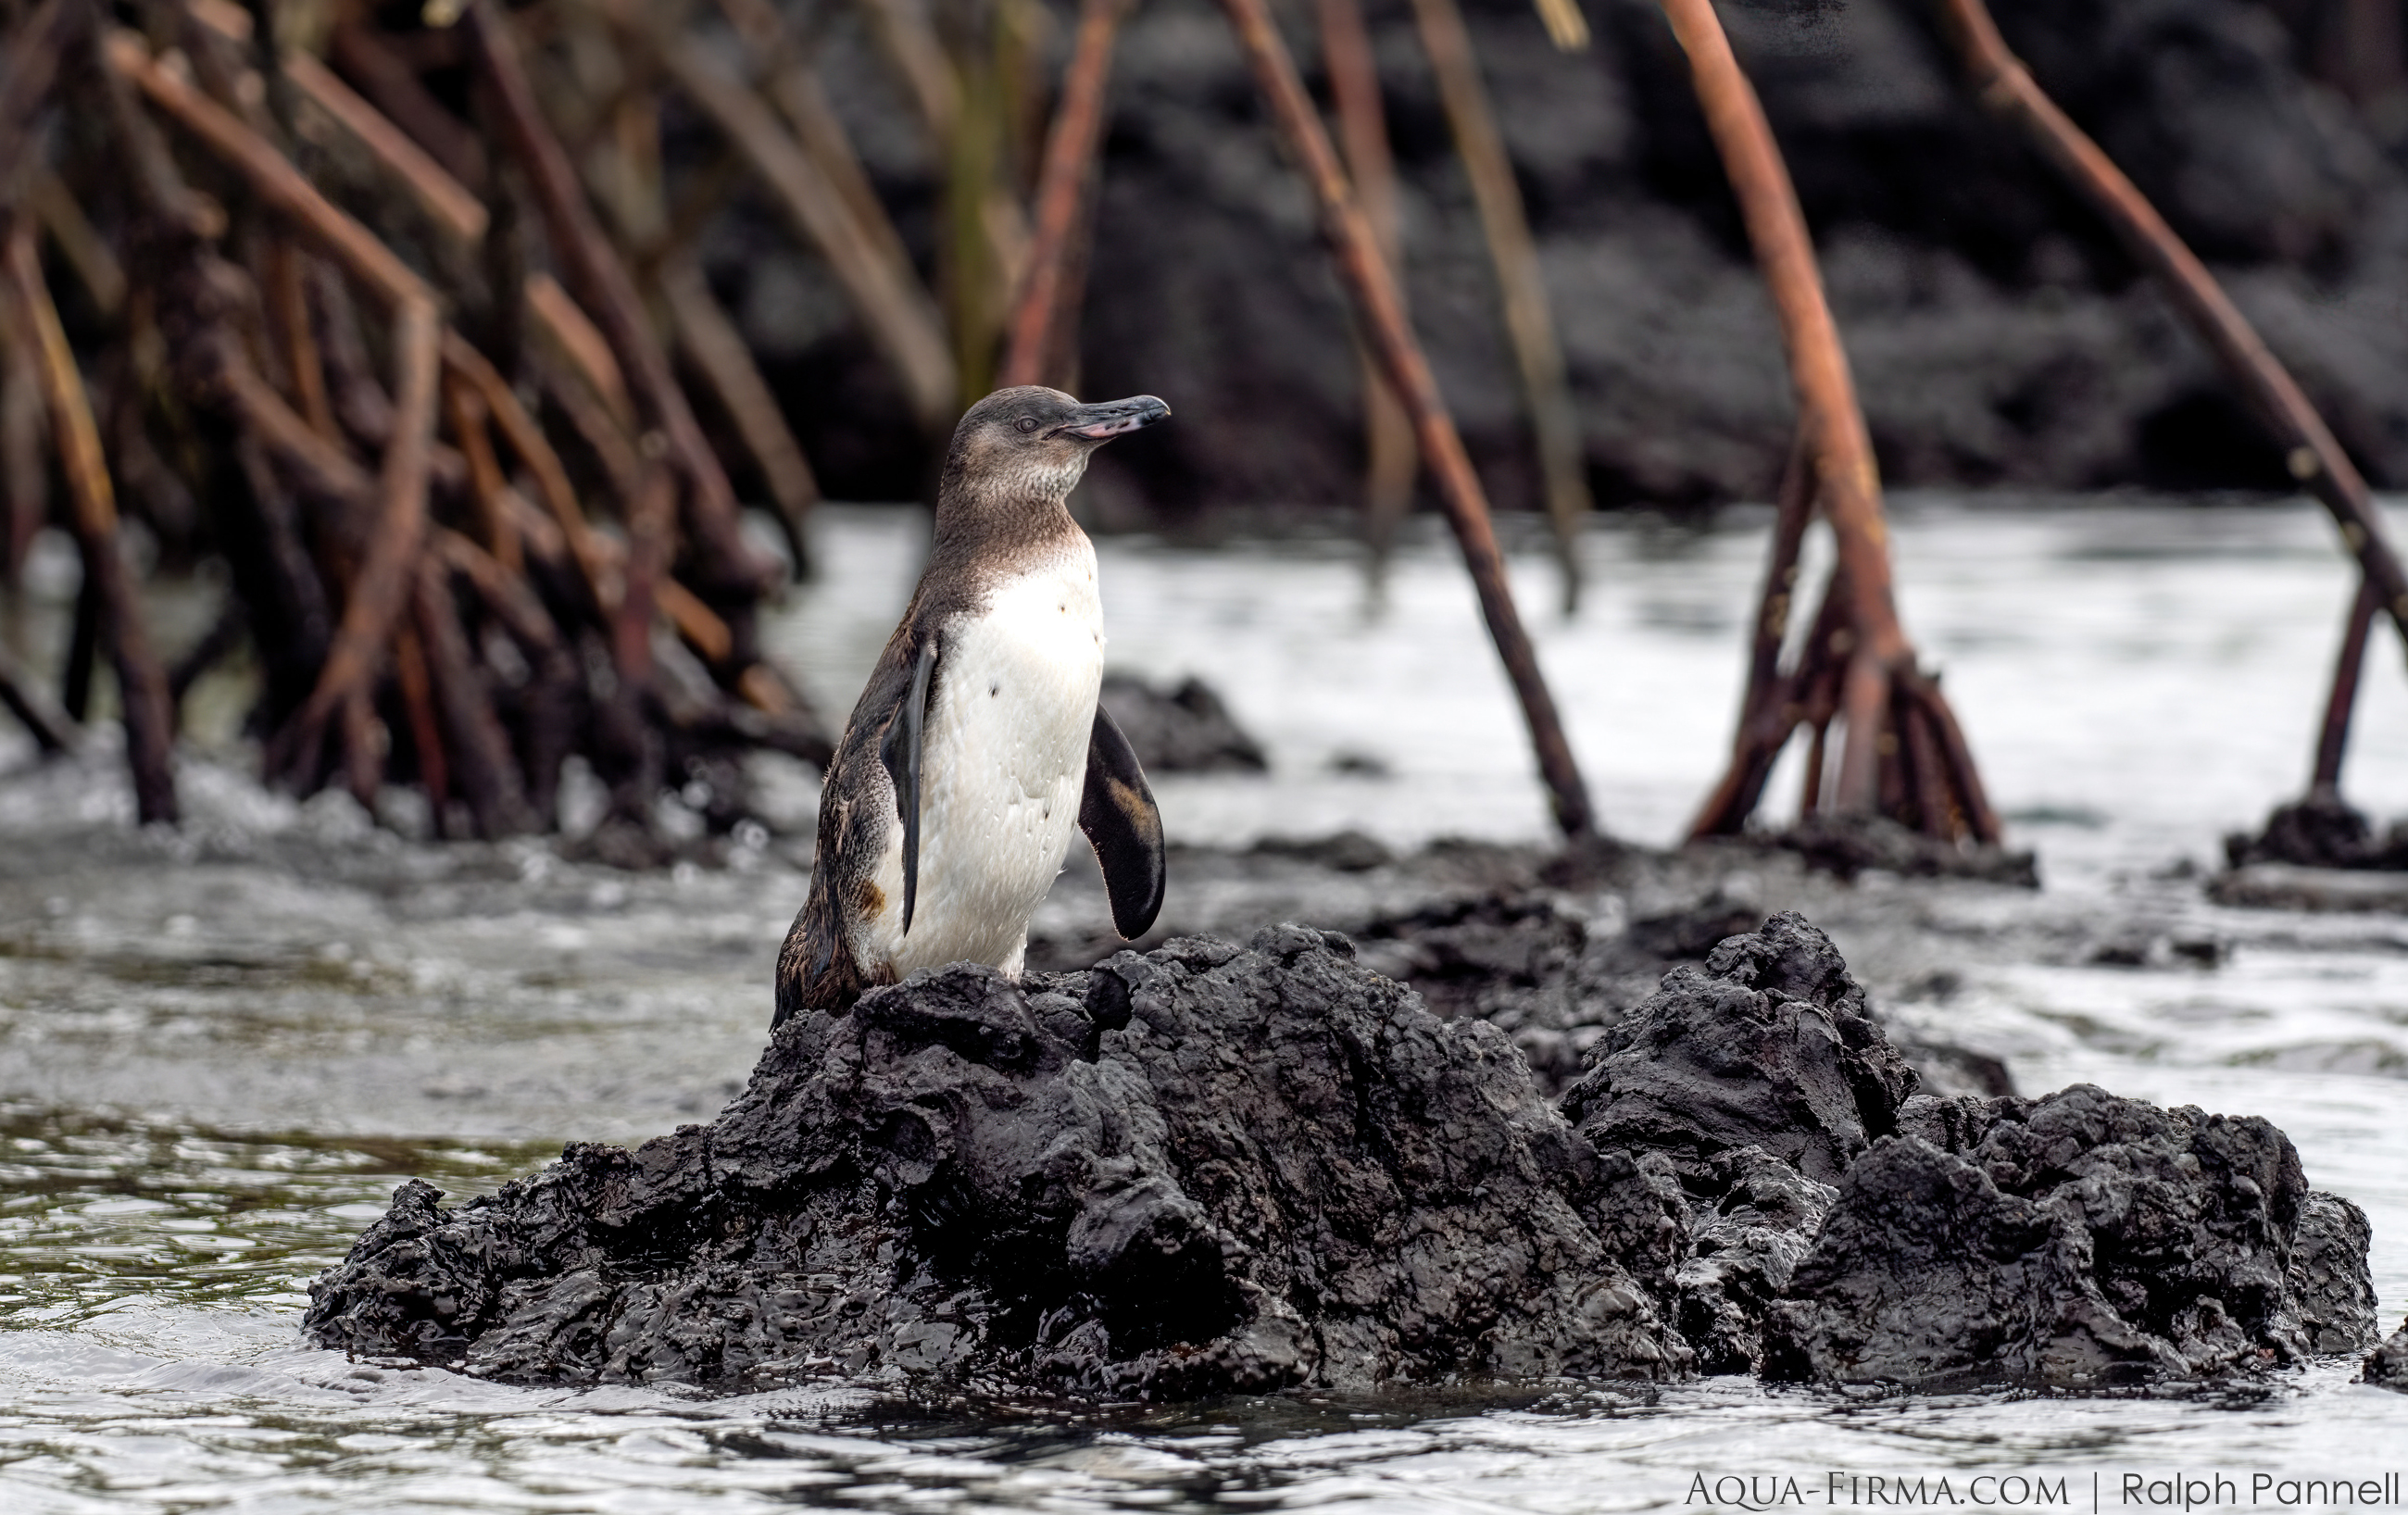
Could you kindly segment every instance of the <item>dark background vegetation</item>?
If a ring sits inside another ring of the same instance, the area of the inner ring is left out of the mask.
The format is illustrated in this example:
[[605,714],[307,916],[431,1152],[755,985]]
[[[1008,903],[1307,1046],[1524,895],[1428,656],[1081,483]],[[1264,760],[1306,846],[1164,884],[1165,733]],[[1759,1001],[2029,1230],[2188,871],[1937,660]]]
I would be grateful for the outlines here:
[[[2028,149],[1967,97],[1917,0],[1762,0],[1722,7],[1779,136],[1818,241],[1887,481],[1899,485],[2281,489],[2282,463],[2135,264]],[[2017,0],[1997,19],[2036,76],[2210,261],[2379,486],[2408,482],[2408,99],[2395,0]],[[1173,528],[1226,513],[1353,506],[1362,464],[1359,381],[1341,301],[1310,214],[1212,0],[1145,0],[1119,48],[1082,350],[1082,392],[1162,393],[1179,422],[1104,453],[1088,493],[1100,524]],[[1678,51],[1657,8],[1640,0],[1589,0],[1590,50],[1555,51],[1526,0],[1466,0],[1469,21],[1542,251],[1599,504],[1683,507],[1770,494],[1792,415],[1775,330]],[[1408,281],[1417,323],[1497,503],[1532,508],[1538,481],[1478,221],[1404,0],[1368,0],[1400,175]],[[750,190],[706,245],[712,282],[739,318],[831,496],[876,499],[919,493],[927,463],[898,394],[835,287]],[[916,255],[931,264],[938,168],[848,7],[831,7],[821,70]],[[1281,19],[1318,91],[1311,7],[1289,3]]]

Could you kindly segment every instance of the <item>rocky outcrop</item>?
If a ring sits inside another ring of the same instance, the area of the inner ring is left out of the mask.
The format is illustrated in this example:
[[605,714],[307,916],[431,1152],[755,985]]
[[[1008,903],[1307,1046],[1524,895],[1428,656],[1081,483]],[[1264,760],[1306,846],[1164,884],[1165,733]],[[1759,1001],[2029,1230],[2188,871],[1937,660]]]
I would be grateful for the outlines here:
[[1702,967],[1682,966],[1666,975],[1660,991],[1610,1034],[1585,1077],[1563,1097],[1564,1114],[1600,1150],[1642,1150],[1664,1153],[1691,1188],[1709,1188],[1716,1159],[1739,1148],[1757,1148],[1817,1182],[1835,1182],[1874,1137],[1893,1130],[1898,1108],[1918,1082],[1865,1012],[1865,996],[1828,938],[1793,913],[1770,917],[1759,934],[1734,937],[1717,947]]
[[1698,1357],[1700,1371],[1710,1373],[1756,1372],[1764,1361],[1763,1325],[1767,1312],[1787,1288],[1798,1265],[1812,1245],[1837,1192],[1755,1147],[1746,1147],[1718,1154],[1710,1170],[1713,1181],[1698,1208],[1688,1252],[1674,1273],[1676,1321]]
[[2284,909],[2315,912],[2356,912],[2408,914],[2408,871],[2324,868],[2281,864],[2254,864],[2219,873],[2208,882],[2207,896],[2217,904],[2243,908]]
[[2040,1101],[1923,1097],[1828,938],[1785,913],[1676,970],[1605,1035],[1558,1109],[1502,1031],[1474,1015],[1440,1020],[1409,988],[1363,967],[1348,938],[1289,924],[1241,947],[1197,937],[1020,984],[971,965],[926,973],[780,1029],[743,1094],[715,1121],[627,1150],[575,1144],[544,1171],[452,1210],[417,1181],[313,1289],[305,1329],[320,1344],[533,1382],[672,1381],[732,1388],[821,1375],[976,1391],[1152,1397],[1472,1379],[1676,1379],[1699,1371],[1926,1384],[2005,1378],[2066,1385],[2222,1377],[2362,1347],[2372,1333],[2364,1217],[2344,1201],[2309,1192],[2290,1144],[2264,1122],[2164,1110],[2082,1087]]
[[1671,1280],[1676,1319],[1708,1371],[1753,1371],[1762,1364],[1765,1311],[1784,1293],[1833,1203],[1834,1184],[1874,1138],[1894,1130],[1898,1110],[1919,1082],[1866,1012],[1865,994],[1827,936],[1795,914],[1778,914],[1756,934],[1730,937],[1713,950],[1702,966],[1680,965],[1665,976],[1658,991],[1610,1031],[1561,1106],[1583,1137],[1599,1151],[1649,1151],[1676,1173],[1694,1207],[1691,1242]]
[[1548,1093],[1558,1093],[1579,1077],[1585,1053],[1629,1008],[1644,998],[1664,966],[1661,959],[1632,951],[1624,937],[1597,930],[1563,898],[1543,890],[1482,892],[1373,920],[1358,933],[1365,959],[1388,975],[1412,985],[1436,1013],[1450,1018],[1477,1016],[1509,1035]]
[[2313,1191],[2305,1198],[2285,1276],[2301,1327],[2306,1351],[2319,1355],[2352,1352],[2361,1348],[2376,1334],[2375,1303],[2370,1263],[2372,1229],[2364,1211],[2354,1203],[2337,1195]]
[[331,1347],[413,1354],[511,1379],[755,1382],[819,1370],[1123,1395],[1206,1394],[1477,1376],[1682,1377],[1693,1357],[1647,1285],[1686,1241],[1679,1190],[1659,1168],[1586,1147],[1539,1095],[1505,1037],[1480,1021],[1439,1022],[1404,988],[1359,968],[1344,940],[1293,926],[1262,934],[1251,950],[1194,938],[1026,989],[965,965],[865,995],[848,1016],[801,1019],[780,1032],[744,1094],[718,1120],[626,1151],[580,1145],[546,1172],[450,1213],[419,1183],[315,1291],[307,1329]]
[[2365,1265],[2366,1219],[2350,1202],[2309,1191],[2291,1142],[2265,1121],[2157,1108],[2081,1084],[2039,1100],[1914,1100],[1899,1110],[1899,1129],[1848,1168],[1818,1237],[1767,1317],[1767,1372],[1794,1379],[1942,1386],[2009,1379],[2071,1387],[2214,1378],[2358,1348],[2373,1331],[2373,1297]]
[[[1668,967],[1706,959],[1719,942],[1756,930],[1765,913],[1714,887],[1626,923],[1598,918],[1576,893],[1526,880],[1477,889],[1412,910],[1379,915],[1351,929],[1368,964],[1414,988],[1442,1016],[1476,1015],[1508,1032],[1543,1090],[1559,1095],[1579,1080],[1591,1050],[1656,988]],[[1948,1043],[1893,1039],[1891,1044],[1933,1093],[2014,1093],[2011,1072],[1997,1057]]]

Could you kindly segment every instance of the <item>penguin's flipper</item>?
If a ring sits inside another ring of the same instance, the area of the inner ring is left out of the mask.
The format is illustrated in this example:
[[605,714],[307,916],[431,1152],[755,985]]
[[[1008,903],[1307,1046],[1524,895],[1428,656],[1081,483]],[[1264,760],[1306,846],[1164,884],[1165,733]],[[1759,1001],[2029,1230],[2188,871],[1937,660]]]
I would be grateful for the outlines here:
[[903,933],[908,934],[915,910],[921,829],[923,758],[926,713],[938,655],[937,638],[932,635],[923,642],[902,707],[891,719],[879,753],[893,781],[902,830]]
[[1125,939],[1137,939],[1153,925],[1165,894],[1166,857],[1161,819],[1137,756],[1110,713],[1098,703],[1093,725],[1078,824],[1092,844],[1105,878],[1116,931]]

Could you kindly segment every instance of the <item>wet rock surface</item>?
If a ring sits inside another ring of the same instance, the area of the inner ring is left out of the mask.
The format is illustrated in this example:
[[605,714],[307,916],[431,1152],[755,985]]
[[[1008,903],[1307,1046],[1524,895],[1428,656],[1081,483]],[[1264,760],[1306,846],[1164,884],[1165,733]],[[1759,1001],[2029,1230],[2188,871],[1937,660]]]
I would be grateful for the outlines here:
[[454,1210],[415,1181],[313,1291],[306,1329],[321,1344],[536,1382],[662,1380],[727,1388],[828,1375],[967,1390],[1127,1397],[1531,1378],[1676,1379],[1698,1371],[1934,1384],[1962,1374],[2074,1385],[2222,1377],[2363,1347],[2373,1334],[2364,1219],[2347,1203],[2308,1191],[2290,1144],[2264,1122],[2156,1108],[2080,1087],[2042,1101],[1922,1097],[1828,937],[1790,913],[1672,973],[1598,1043],[1561,1108],[1545,1099],[1504,1033],[1478,1016],[1435,1017],[1410,988],[1366,969],[1346,937],[1294,925],[1263,930],[1247,947],[1195,937],[1019,984],[963,965],[867,994],[849,1015],[790,1022],[724,1113],[633,1150],[573,1144],[552,1167]]
[[2255,864],[2218,874],[2206,889],[2208,898],[2223,906],[2322,913],[2344,912],[2408,915],[2408,874],[2386,870],[2320,868],[2281,864]]
[[[1645,997],[1663,970],[1664,959],[1604,929],[1568,898],[1538,890],[1471,895],[1364,922],[1356,936],[1366,960],[1382,972],[1414,987],[1437,1014],[1475,1017],[1495,1024],[1512,1039],[1545,1089],[1557,1093],[1578,1077],[1584,1056],[1627,1010]],[[1738,922],[1737,930],[1752,929],[1758,917]]]
[[1842,816],[1817,813],[1775,837],[1776,844],[1799,853],[1811,866],[1851,880],[1870,868],[1903,877],[1966,878],[2034,889],[2040,885],[2035,854],[2028,850],[2013,850],[1992,844],[1959,845],[1937,840],[1882,815]]
[[1712,1192],[1717,1159],[1739,1149],[1756,1149],[1819,1183],[1834,1182],[1873,1138],[1894,1131],[1898,1107],[1919,1082],[1865,1012],[1865,995],[1827,937],[1793,914],[1772,917],[1760,934],[1734,937],[1717,947],[1703,965],[1675,968],[1658,991],[1609,1036],[1585,1076],[1562,1099],[1563,1113],[1600,1150],[1650,1150],[1665,1155],[1692,1189]]
[[2395,823],[2386,834],[2378,835],[2371,819],[2336,794],[2318,793],[2275,808],[2259,834],[2235,833],[2225,837],[2228,864],[2234,871],[2266,863],[2325,869],[2408,871],[2408,820]]
[[1764,1311],[1781,1295],[1833,1199],[1832,1184],[1875,1136],[1893,1130],[1897,1108],[1919,1082],[1864,1012],[1864,995],[1828,937],[1791,913],[1768,920],[1762,932],[1724,941],[1700,966],[1680,966],[1604,1040],[1560,1107],[1583,1136],[1599,1151],[1645,1151],[1675,1172],[1693,1206],[1692,1236],[1671,1279],[1676,1317],[1708,1371],[1750,1371],[1761,1365]]
[[2365,1360],[2360,1376],[2361,1381],[2408,1394],[2408,1322],[2403,1322],[2402,1327],[2385,1339]]
[[1766,1316],[1767,1375],[1810,1381],[1876,1381],[1939,1386],[2009,1379],[2077,1387],[2214,1378],[2356,1349],[2373,1335],[2373,1294],[2365,1266],[2366,1220],[2350,1202],[2309,1190],[2289,1140],[2264,1121],[2153,1107],[2081,1084],[2039,1100],[1913,1099],[1898,1111],[1899,1130],[1850,1166],[1815,1241]]
[[329,1346],[428,1356],[507,1379],[745,1383],[816,1371],[907,1375],[1109,1395],[1196,1394],[1478,1376],[1678,1377],[1690,1356],[1632,1270],[1677,1249],[1684,1225],[1677,1192],[1658,1174],[1584,1147],[1536,1091],[1503,1036],[1479,1021],[1439,1022],[1403,988],[1361,969],[1341,939],[1293,926],[1261,934],[1250,950],[1196,938],[1025,988],[963,965],[865,996],[848,1016],[800,1021],[777,1037],[746,1093],[717,1121],[627,1151],[582,1146],[494,1200],[442,1216],[415,1186],[316,1293],[308,1329]]
[[2224,837],[2228,868],[2208,883],[2209,896],[2223,905],[2306,911],[2408,913],[2408,821],[2396,822],[2386,833],[2379,833],[2368,816],[2333,793],[2316,793],[2275,808],[2259,833],[2234,833]]
[[1150,772],[1267,771],[1268,760],[1258,742],[1239,725],[1215,691],[1193,676],[1170,687],[1157,687],[1131,675],[1107,674],[1099,700],[1120,726],[1143,767]]
[[[1745,875],[1670,892],[1646,887],[1662,860],[1630,848],[1598,856],[1524,862],[1503,850],[1439,849],[1405,865],[1463,871],[1458,886],[1433,901],[1350,920],[1344,925],[1369,965],[1412,987],[1442,1017],[1477,1016],[1508,1032],[1545,1093],[1561,1094],[1579,1079],[1590,1051],[1680,964],[1702,961],[1724,940],[1756,930],[1766,917]],[[1975,1050],[1922,1039],[1899,1039],[1893,1045],[1928,1087],[1944,1093],[2013,1093],[2013,1079],[2000,1059]],[[1328,863],[1328,853],[1369,862],[1341,836],[1321,843],[1276,844],[1283,852]],[[1598,896],[1588,886],[1619,883],[1627,893]]]

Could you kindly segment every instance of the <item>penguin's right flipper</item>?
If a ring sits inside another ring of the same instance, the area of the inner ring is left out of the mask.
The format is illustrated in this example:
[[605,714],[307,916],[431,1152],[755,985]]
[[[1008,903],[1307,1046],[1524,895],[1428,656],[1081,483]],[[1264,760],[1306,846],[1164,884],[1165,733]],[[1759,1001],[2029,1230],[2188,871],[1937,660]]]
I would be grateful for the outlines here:
[[1125,940],[1142,936],[1154,922],[1165,893],[1166,854],[1160,816],[1136,753],[1108,711],[1098,703],[1093,727],[1078,823],[1092,844],[1105,878],[1116,931]]
[[915,912],[922,808],[922,779],[925,721],[938,651],[937,639],[932,635],[923,642],[902,707],[891,719],[879,752],[893,782],[902,828],[903,931],[907,935]]

